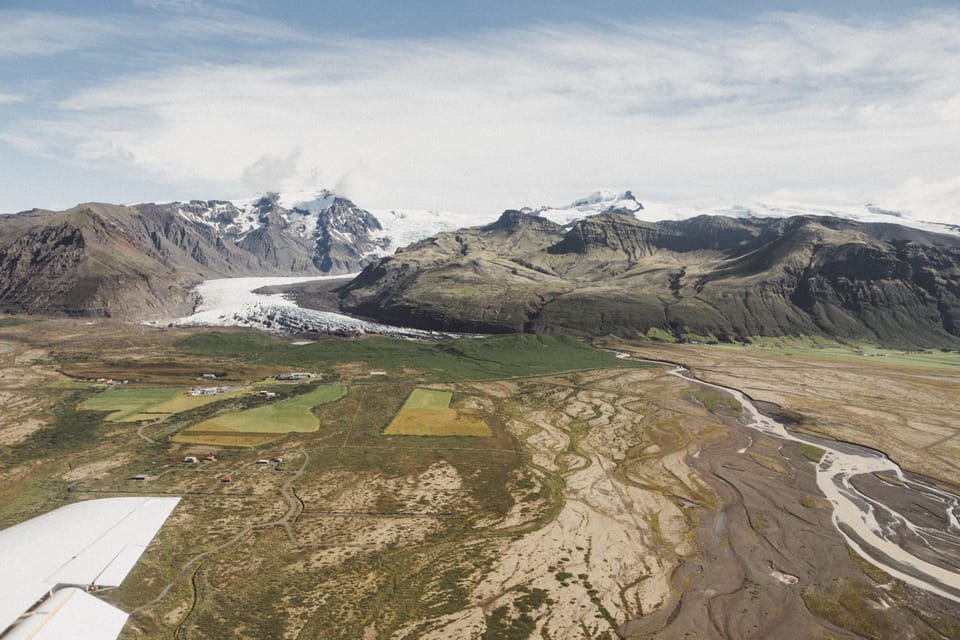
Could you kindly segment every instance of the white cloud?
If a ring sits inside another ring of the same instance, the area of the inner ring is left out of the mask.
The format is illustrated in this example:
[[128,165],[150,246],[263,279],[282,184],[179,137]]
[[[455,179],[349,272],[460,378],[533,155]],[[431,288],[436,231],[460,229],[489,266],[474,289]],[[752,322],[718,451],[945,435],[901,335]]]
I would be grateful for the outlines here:
[[0,57],[15,56],[47,56],[91,46],[104,41],[112,33],[116,33],[115,26],[111,21],[85,17],[72,17],[49,13],[6,10],[0,10]]
[[107,80],[66,97],[53,118],[20,122],[7,138],[28,137],[48,151],[85,162],[130,164],[170,184],[172,192],[195,184],[218,185],[225,195],[241,195],[251,187],[331,186],[341,180],[367,206],[424,206],[488,212],[509,206],[564,202],[600,186],[629,187],[654,199],[732,199],[788,189],[793,193],[841,192],[866,203],[894,193],[917,212],[960,210],[960,193],[939,187],[956,179],[960,164],[960,52],[956,45],[960,13],[918,14],[911,21],[850,24],[812,16],[775,14],[744,23],[704,22],[631,25],[599,29],[544,27],[424,41],[300,40],[268,64],[183,63]]
[[285,186],[288,180],[297,176],[299,160],[302,154],[301,149],[297,148],[285,156],[262,155],[250,165],[244,169],[241,178],[242,184],[253,192],[262,192],[280,189]]
[[921,177],[911,178],[882,197],[881,201],[886,208],[904,212],[908,217],[926,221],[960,224],[960,174],[947,179],[931,181]]
[[288,43],[307,43],[313,39],[294,28],[271,20],[251,16],[232,10],[222,9],[189,0],[149,3],[161,15],[155,16],[140,14],[93,16],[73,16],[47,12],[0,9],[0,57],[50,57],[79,50],[92,50],[123,58],[135,58],[154,54],[160,49],[168,59],[179,52],[189,57],[192,48],[200,44],[213,42],[221,46],[228,42],[265,45],[280,41]]

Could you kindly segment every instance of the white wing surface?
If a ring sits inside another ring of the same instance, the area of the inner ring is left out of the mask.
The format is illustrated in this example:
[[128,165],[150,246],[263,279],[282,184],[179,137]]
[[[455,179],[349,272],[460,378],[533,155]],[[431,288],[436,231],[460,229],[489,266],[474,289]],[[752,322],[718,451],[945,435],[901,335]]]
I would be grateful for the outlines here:
[[136,563],[146,547],[178,503],[180,498],[137,497],[100,499],[72,504],[0,531],[0,637],[7,638],[114,640],[126,621],[127,614],[85,592],[89,589],[118,586]]

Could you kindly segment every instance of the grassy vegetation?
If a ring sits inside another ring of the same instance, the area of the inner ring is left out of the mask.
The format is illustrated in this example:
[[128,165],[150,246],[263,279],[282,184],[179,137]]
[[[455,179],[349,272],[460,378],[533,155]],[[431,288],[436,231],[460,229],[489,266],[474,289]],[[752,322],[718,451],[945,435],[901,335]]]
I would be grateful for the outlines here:
[[794,357],[798,356],[854,362],[868,360],[872,363],[896,366],[950,368],[960,367],[960,351],[924,350],[908,351],[885,348],[877,345],[853,343],[840,343],[827,340],[821,337],[800,336],[798,337],[752,337],[749,345],[722,343],[713,347],[723,349],[738,350],[747,348],[756,349],[776,355]]
[[491,431],[479,412],[466,410],[448,409],[414,409],[402,408],[384,431],[384,435],[443,436],[491,436]]
[[17,317],[2,317],[0,320],[0,328],[7,327],[12,327],[22,325],[30,322],[29,320]]
[[477,410],[448,409],[452,396],[452,392],[417,388],[413,390],[401,408],[384,431],[384,435],[441,436],[490,436],[492,432]]
[[[245,388],[239,388],[231,391],[225,394],[190,396],[181,390],[181,392],[171,399],[156,405],[150,407],[143,412],[147,414],[173,414],[191,410],[211,403],[221,401],[227,398],[232,398],[250,392]],[[128,420],[136,418],[138,416],[131,416]]]
[[732,417],[738,417],[742,411],[742,406],[740,402],[727,393],[711,388],[705,388],[696,395],[699,401],[711,412],[717,414],[726,415]]
[[36,431],[15,445],[0,447],[0,471],[4,472],[18,467],[23,473],[22,477],[12,476],[17,481],[0,483],[0,529],[63,505],[71,500],[67,482],[58,476],[70,467],[74,458],[84,452],[97,447],[105,432],[101,413],[76,411],[76,406],[82,400],[83,392],[66,393],[58,391],[62,399],[57,403],[51,424]]
[[[288,399],[247,410],[222,414],[199,423],[184,431],[181,435],[195,439],[199,434],[210,435],[202,432],[227,432],[223,435],[233,433],[278,434],[296,432],[314,432],[321,426],[318,418],[311,411],[314,407],[335,401],[347,394],[347,388],[342,385],[322,385],[311,391]],[[185,441],[178,437],[176,441]]]
[[824,455],[825,454],[825,450],[810,444],[800,443],[797,448],[799,453],[804,457],[815,463],[819,463]]
[[167,415],[184,412],[245,393],[246,389],[238,389],[226,394],[187,396],[185,390],[176,388],[152,388],[114,387],[85,400],[78,408],[82,410],[95,411],[112,411],[106,419],[112,422],[131,422],[154,419]]
[[231,433],[227,432],[219,433],[204,433],[185,431],[170,438],[174,442],[180,444],[192,444],[222,447],[232,447],[251,448],[264,446],[277,439],[282,434],[274,433]]
[[644,335],[648,339],[654,341],[671,343],[676,342],[676,338],[669,332],[661,328],[653,326],[648,329]]
[[294,345],[282,339],[255,331],[217,331],[197,334],[177,342],[178,347],[189,355],[235,359],[252,363],[297,367],[330,367],[339,363],[362,362],[373,368],[394,372],[417,371],[423,379],[451,381],[471,379],[492,379],[546,374],[564,371],[598,368],[635,368],[652,365],[617,358],[614,354],[598,350],[575,338],[559,336],[529,335],[510,335],[428,342],[420,342],[372,336],[356,340],[326,339],[307,345]]
[[63,400],[57,404],[52,424],[36,431],[17,444],[2,449],[2,462],[7,463],[15,463],[30,460],[47,458],[60,453],[68,453],[95,446],[102,431],[102,414],[78,411],[76,407],[83,396],[83,392],[67,393]]
[[443,410],[448,408],[452,397],[452,392],[423,389],[418,388],[413,390],[403,405],[403,409],[412,409]]
[[680,334],[680,341],[685,342],[703,344],[718,344],[719,342],[718,338],[712,334],[703,335],[692,332],[684,332]]
[[839,578],[826,586],[812,585],[803,589],[802,596],[804,603],[811,612],[840,627],[872,640],[890,637],[900,637],[895,628],[891,628],[891,621],[883,612],[883,606],[875,588],[862,582],[849,578]]
[[121,422],[134,416],[148,411],[152,407],[172,400],[182,393],[181,389],[171,388],[140,388],[123,387],[108,389],[86,400],[77,407],[85,411],[107,411],[112,412],[105,418],[112,422]]

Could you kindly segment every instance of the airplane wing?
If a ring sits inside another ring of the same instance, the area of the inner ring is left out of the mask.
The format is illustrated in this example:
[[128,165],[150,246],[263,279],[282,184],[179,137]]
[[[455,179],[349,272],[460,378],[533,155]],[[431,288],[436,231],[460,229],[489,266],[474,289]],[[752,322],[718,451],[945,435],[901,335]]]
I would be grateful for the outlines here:
[[69,505],[0,531],[0,636],[4,640],[32,639],[37,640],[113,640],[120,632],[129,615],[87,593],[98,588],[119,586],[177,504],[180,498],[124,497],[92,500]]

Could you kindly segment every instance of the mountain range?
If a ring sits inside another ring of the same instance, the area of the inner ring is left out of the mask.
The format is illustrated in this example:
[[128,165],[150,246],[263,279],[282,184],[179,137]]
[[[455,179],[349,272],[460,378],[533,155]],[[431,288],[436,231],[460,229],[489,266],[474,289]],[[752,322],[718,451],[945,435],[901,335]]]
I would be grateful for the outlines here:
[[84,204],[62,212],[36,210],[0,217],[0,309],[6,312],[103,316],[133,319],[180,316],[190,312],[197,300],[191,289],[203,279],[259,275],[300,276],[356,273],[365,265],[405,244],[443,230],[465,225],[469,217],[433,211],[387,210],[374,214],[328,191],[287,195],[271,194],[244,201],[215,200],[132,205]]
[[[674,220],[649,220],[663,214],[642,205],[631,192],[598,192],[564,207],[509,210],[488,225],[474,226],[475,217],[440,212],[361,209],[348,199],[326,191],[269,195],[242,201],[217,200],[131,205],[85,204],[63,212],[34,210],[0,218],[0,309],[9,312],[109,316],[127,319],[165,318],[188,314],[197,301],[191,287],[207,278],[258,275],[320,275],[361,273],[332,297],[341,311],[386,323],[434,330],[476,332],[559,332],[586,335],[611,334],[693,340],[746,340],[758,335],[822,335],[901,346],[957,346],[960,342],[960,237],[900,225],[896,213],[870,209],[833,215],[796,215],[796,208],[748,207]],[[300,298],[310,304],[310,286],[303,286]],[[329,312],[332,298],[327,290],[321,307]]]
[[435,235],[370,265],[340,292],[344,310],[386,322],[431,329],[486,332],[558,332],[594,335],[654,336],[705,341],[747,340],[758,335],[824,335],[896,345],[956,345],[960,334],[960,239],[892,224],[865,224],[837,218],[805,216],[747,219],[713,216],[649,223],[621,213],[599,213],[565,228],[542,217],[519,211],[507,211],[492,225]]

